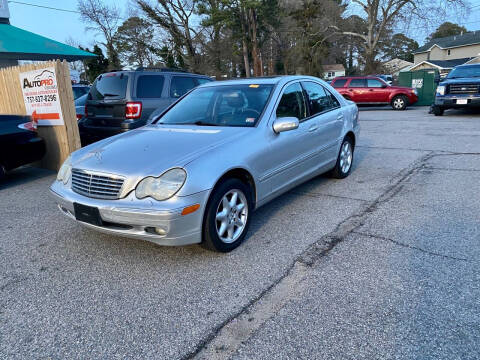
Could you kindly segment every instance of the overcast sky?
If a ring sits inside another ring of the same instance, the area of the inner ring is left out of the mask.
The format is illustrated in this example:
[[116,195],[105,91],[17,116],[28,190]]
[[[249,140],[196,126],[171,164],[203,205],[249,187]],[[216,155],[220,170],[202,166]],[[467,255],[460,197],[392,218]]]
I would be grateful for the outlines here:
[[[61,42],[65,42],[68,38],[72,38],[84,46],[92,47],[96,36],[99,40],[101,38],[92,31],[85,32],[85,26],[81,21],[78,13],[67,12],[24,5],[9,0],[10,15],[10,20],[11,24],[18,27]],[[463,25],[469,30],[480,30],[480,0],[470,0],[472,10],[462,19],[457,18],[455,14],[451,14],[446,20],[459,23]],[[77,0],[17,0],[21,2],[76,11],[77,4]],[[105,0],[107,3],[120,5],[124,16],[127,17],[129,4],[132,6],[131,0]],[[417,29],[416,31],[412,31],[409,35],[417,40],[422,45],[428,32],[422,29]]]

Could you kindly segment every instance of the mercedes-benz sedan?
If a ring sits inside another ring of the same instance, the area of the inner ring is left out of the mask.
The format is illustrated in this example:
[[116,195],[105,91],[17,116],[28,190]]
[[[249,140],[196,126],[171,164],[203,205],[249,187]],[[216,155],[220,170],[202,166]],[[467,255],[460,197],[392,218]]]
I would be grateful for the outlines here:
[[268,78],[258,78],[208,83],[192,90],[155,119],[150,125],[94,143],[71,154],[62,166],[51,189],[60,209],[64,214],[86,226],[107,233],[144,239],[163,245],[181,245],[199,243],[212,250],[227,252],[237,247],[245,238],[254,210],[297,185],[325,172],[337,178],[345,178],[351,172],[355,146],[359,134],[358,110],[355,104],[346,100],[324,81],[313,77],[287,76]]

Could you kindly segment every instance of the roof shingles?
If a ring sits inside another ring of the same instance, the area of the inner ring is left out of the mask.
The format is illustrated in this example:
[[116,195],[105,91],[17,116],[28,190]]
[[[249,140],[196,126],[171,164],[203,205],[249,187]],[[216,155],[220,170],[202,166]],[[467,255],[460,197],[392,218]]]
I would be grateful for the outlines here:
[[456,35],[440,38],[434,39],[417,49],[414,53],[419,53],[428,51],[434,44],[444,49],[453,47],[471,45],[480,43],[480,31],[474,31],[472,32],[468,32],[461,35]]

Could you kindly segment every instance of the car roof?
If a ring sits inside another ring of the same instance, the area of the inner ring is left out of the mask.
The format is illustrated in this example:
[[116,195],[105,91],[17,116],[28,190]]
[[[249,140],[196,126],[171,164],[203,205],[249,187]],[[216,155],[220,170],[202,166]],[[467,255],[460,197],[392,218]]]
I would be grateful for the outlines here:
[[480,63],[474,63],[470,64],[464,64],[456,66],[455,68],[462,67],[471,67],[480,66]]
[[115,70],[106,72],[101,75],[103,75],[117,73],[122,74],[120,73],[131,74],[137,73],[148,74],[153,74],[151,73],[160,74],[164,74],[185,76],[194,77],[211,78],[210,76],[206,75],[193,73],[185,71],[181,71],[169,70],[158,68],[159,69],[155,68],[148,69],[150,68],[144,68],[146,69],[126,70]]
[[255,77],[247,78],[240,78],[220,81],[216,81],[200,85],[203,87],[217,86],[232,85],[249,85],[253,84],[266,85],[272,85],[283,84],[295,80],[313,80],[317,81],[322,79],[314,77],[309,76],[289,75],[282,75],[278,76]]

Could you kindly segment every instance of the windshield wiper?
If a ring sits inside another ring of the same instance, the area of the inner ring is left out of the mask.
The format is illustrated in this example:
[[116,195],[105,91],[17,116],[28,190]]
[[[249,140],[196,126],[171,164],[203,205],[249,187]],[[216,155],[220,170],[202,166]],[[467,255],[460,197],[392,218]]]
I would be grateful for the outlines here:
[[201,121],[197,121],[191,124],[197,125],[206,126],[218,126],[218,124],[205,122]]

